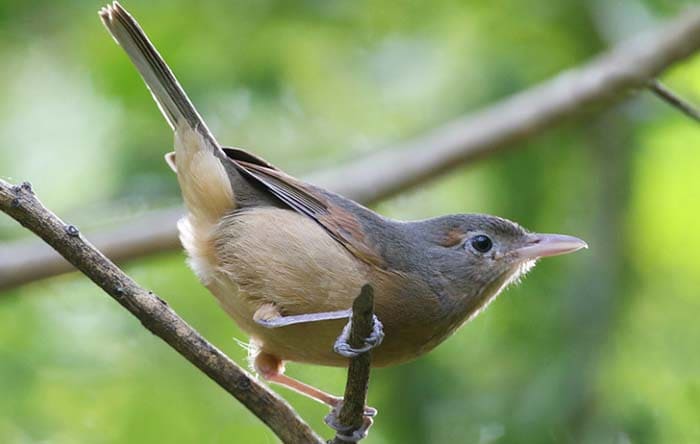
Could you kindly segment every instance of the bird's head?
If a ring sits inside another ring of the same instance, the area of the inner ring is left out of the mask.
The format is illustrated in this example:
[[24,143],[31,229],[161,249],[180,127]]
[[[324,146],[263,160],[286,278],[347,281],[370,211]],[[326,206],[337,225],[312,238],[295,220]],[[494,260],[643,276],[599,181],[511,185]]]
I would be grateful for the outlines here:
[[531,233],[516,223],[499,217],[479,214],[463,214],[442,217],[425,221],[424,229],[431,234],[427,237],[431,243],[429,256],[430,268],[438,272],[439,276],[450,293],[457,298],[466,315],[472,317],[510,283],[516,281],[531,269],[539,258],[566,254],[588,247],[586,243],[578,238],[566,235]]

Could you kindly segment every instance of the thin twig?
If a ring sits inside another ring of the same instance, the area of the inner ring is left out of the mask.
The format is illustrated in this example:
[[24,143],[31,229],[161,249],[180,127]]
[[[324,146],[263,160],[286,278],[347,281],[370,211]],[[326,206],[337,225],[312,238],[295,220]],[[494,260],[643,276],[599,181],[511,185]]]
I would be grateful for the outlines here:
[[649,82],[649,89],[660,98],[673,107],[679,110],[700,124],[700,110],[690,103],[679,96],[664,85],[659,80],[654,79]]
[[259,418],[285,443],[319,443],[323,442],[283,399],[260,384],[213,345],[208,342],[169,307],[166,302],[153,293],[142,288],[84,239],[75,226],[66,224],[42,205],[27,182],[16,187],[0,179],[0,209],[40,237],[142,322],[145,327],[168,344],[242,403]]
[[[371,355],[371,350],[354,357],[350,360],[347,379],[343,401],[343,405],[337,417],[338,424],[347,429],[349,434],[363,426],[366,401],[370,373]],[[354,348],[360,348],[365,340],[372,332],[372,323],[374,312],[374,302],[373,289],[371,285],[367,284],[363,286],[360,294],[353,303],[349,344]],[[331,444],[348,444],[343,440],[337,434]]]
[[[599,57],[577,68],[565,72],[548,81],[506,99],[474,114],[461,117],[421,136],[335,168],[306,178],[310,182],[341,194],[362,203],[367,204],[389,197],[433,178],[455,167],[474,162],[507,147],[526,147],[524,142],[569,119],[587,112],[593,107],[608,106],[631,92],[646,88],[648,82],[673,64],[690,56],[700,49],[700,9],[695,8],[684,12],[677,18],[658,29],[617,45]],[[133,259],[151,253],[178,248],[176,228],[177,211],[170,210],[166,217],[155,217],[162,222],[143,228],[142,217],[115,230],[108,231],[96,236],[97,246],[111,258],[122,261]],[[0,290],[72,270],[58,255],[36,246],[30,247],[23,243],[15,245],[3,245],[0,249]],[[144,239],[155,239],[160,241],[145,245]]]

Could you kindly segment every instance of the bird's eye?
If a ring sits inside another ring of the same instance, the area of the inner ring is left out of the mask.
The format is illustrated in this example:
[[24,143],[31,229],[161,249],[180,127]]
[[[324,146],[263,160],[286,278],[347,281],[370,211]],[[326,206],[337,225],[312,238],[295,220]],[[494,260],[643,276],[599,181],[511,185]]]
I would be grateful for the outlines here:
[[493,245],[491,240],[488,236],[484,235],[476,235],[469,240],[470,245],[477,251],[483,253],[490,251]]

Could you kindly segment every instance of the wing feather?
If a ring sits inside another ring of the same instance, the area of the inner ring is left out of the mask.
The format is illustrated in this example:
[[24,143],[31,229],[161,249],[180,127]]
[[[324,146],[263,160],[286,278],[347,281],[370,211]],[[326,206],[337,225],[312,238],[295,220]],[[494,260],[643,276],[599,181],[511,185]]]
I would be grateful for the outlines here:
[[290,176],[261,159],[241,150],[233,150],[226,148],[224,150],[242,173],[246,175],[261,185],[280,201],[291,209],[314,220],[327,231],[330,236],[337,241],[359,259],[369,264],[384,268],[384,263],[381,257],[369,243],[361,223],[351,212],[337,204],[329,196],[312,186]]

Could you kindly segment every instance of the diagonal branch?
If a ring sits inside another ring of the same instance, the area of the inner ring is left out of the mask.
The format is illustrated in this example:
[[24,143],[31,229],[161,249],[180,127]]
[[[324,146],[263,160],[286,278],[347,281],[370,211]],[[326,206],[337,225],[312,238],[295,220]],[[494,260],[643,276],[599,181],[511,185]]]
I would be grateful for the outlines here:
[[285,443],[319,443],[323,442],[284,400],[260,384],[219,350],[207,341],[172,310],[167,303],[151,292],[143,289],[86,240],[75,226],[66,224],[42,205],[27,182],[16,187],[0,179],[0,210],[5,212],[45,241],[131,313],[149,330],[168,344],[242,403],[259,418]]
[[[646,88],[649,82],[670,66],[690,56],[700,49],[700,9],[694,7],[653,32],[640,35],[620,44],[588,63],[565,72],[539,85],[501,101],[479,112],[459,118],[421,136],[328,171],[308,176],[309,181],[366,204],[389,197],[439,175],[455,167],[473,162],[508,147],[524,147],[524,142],[573,117],[589,112],[592,107],[608,106],[631,92]],[[151,253],[178,248],[175,226],[177,210],[145,216],[159,220],[157,225],[145,225],[142,218],[131,225],[97,235],[97,246],[115,261],[125,261]],[[23,243],[0,248],[0,290],[72,270],[71,266],[47,249]]]

